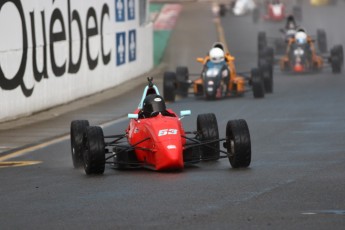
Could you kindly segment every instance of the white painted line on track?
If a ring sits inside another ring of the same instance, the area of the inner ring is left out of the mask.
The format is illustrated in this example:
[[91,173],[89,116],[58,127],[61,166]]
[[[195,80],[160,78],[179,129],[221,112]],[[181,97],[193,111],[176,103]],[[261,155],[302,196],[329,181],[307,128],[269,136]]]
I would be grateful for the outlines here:
[[[52,145],[66,140],[70,138],[70,135],[68,134],[63,136],[50,140],[36,145],[21,149],[17,151],[10,153],[7,155],[0,157],[0,162],[3,162],[13,158],[16,158],[25,155],[29,153],[46,147]],[[126,115],[125,117],[118,118],[114,120],[110,121],[104,123],[99,125],[99,126],[103,128],[108,127],[115,124],[122,122],[128,119]]]

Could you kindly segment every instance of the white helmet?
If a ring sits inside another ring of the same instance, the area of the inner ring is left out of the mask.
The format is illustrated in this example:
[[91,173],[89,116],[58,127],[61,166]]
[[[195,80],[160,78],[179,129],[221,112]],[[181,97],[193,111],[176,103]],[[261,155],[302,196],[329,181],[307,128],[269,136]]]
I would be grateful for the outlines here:
[[305,44],[307,41],[307,34],[303,31],[298,31],[297,33],[296,31],[295,38],[297,43],[301,44]]
[[215,47],[217,48],[212,48],[209,53],[210,59],[211,61],[215,63],[219,63],[223,61],[224,61],[224,51],[222,49]]

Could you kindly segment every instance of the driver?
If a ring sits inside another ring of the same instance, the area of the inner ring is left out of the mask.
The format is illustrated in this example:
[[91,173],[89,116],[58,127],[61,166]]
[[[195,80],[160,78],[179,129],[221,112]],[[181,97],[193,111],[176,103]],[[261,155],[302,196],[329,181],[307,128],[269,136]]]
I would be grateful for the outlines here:
[[294,44],[299,45],[297,46],[303,47],[304,51],[306,52],[306,56],[309,61],[312,56],[311,46],[312,40],[307,34],[304,29],[300,28],[300,30],[299,28],[295,34],[294,38],[290,39],[289,43],[289,47],[290,46]]
[[165,116],[167,116],[171,115],[166,109],[165,101],[164,100],[160,95],[154,94],[150,94],[148,95],[147,95],[143,102],[143,107],[140,113],[139,114],[140,117],[144,118],[148,118],[156,116],[160,113]]
[[224,61],[225,60],[225,56],[224,52],[221,48],[215,47],[211,49],[209,53],[210,61],[214,63],[220,63]]
[[220,43],[215,43],[209,52],[208,58],[205,59],[214,64],[221,64],[222,66],[222,63],[227,66],[227,71],[223,71],[222,74],[222,80],[224,84],[226,87],[226,91],[228,91],[228,87],[230,80],[230,75],[229,64],[234,58],[228,53],[225,54],[223,45]]

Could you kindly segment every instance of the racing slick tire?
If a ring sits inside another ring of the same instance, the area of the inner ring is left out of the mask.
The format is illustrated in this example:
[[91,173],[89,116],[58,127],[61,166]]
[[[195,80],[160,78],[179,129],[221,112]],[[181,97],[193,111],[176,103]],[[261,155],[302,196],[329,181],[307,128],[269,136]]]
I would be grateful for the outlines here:
[[264,50],[265,47],[266,49],[267,45],[267,37],[265,32],[261,31],[258,34],[257,40],[258,42],[258,53],[260,54],[261,51]]
[[95,126],[91,126],[87,128],[86,133],[85,149],[84,154],[84,168],[85,172],[87,175],[96,174],[103,174],[105,169],[105,147],[103,131],[101,127]]
[[71,150],[73,164],[74,168],[79,168],[83,166],[83,151],[84,151],[83,147],[83,143],[84,137],[87,127],[89,127],[89,122],[86,120],[75,120],[71,122],[70,128],[70,132]]
[[265,92],[268,93],[273,93],[273,67],[274,66],[267,64],[262,67],[262,72],[261,70],[263,77]]
[[259,71],[261,70],[256,68],[251,70],[251,78],[253,93],[254,98],[263,98],[265,94],[264,82],[261,71]]
[[249,166],[251,162],[251,146],[250,133],[246,121],[242,119],[234,120],[228,121],[226,128],[226,141],[224,147],[228,148],[227,149],[229,162],[233,168],[245,168]]
[[197,139],[202,142],[201,143],[215,140],[217,141],[207,144],[203,145],[200,147],[201,157],[202,160],[218,160],[220,156],[220,151],[219,136],[217,120],[215,114],[211,113],[206,113],[208,114],[199,114],[197,117],[197,127],[198,137]]
[[334,46],[331,50],[331,55],[330,59],[331,63],[332,73],[341,73],[341,69],[343,62],[343,47],[340,45],[336,45],[338,46]]
[[177,88],[177,92],[175,92],[183,97],[187,97],[188,96],[189,82],[188,84],[189,76],[189,72],[188,67],[182,66],[178,66],[176,69]]
[[321,53],[326,53],[327,51],[327,38],[325,30],[321,29],[317,29],[317,40],[318,48]]
[[273,67],[274,63],[274,49],[271,47],[264,47],[259,53],[258,62],[258,66],[263,66],[267,64],[272,65]]
[[163,97],[165,101],[169,102],[173,102],[175,101],[176,93],[176,74],[173,72],[165,72],[163,78]]

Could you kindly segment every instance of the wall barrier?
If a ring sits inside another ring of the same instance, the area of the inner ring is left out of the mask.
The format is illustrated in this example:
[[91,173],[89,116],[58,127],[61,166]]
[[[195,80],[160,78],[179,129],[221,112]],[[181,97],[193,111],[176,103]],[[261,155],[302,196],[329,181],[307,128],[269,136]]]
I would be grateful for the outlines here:
[[110,88],[150,70],[153,66],[153,48],[152,25],[148,20],[148,0],[43,0],[1,0],[0,8],[0,121],[5,121],[46,109]]

